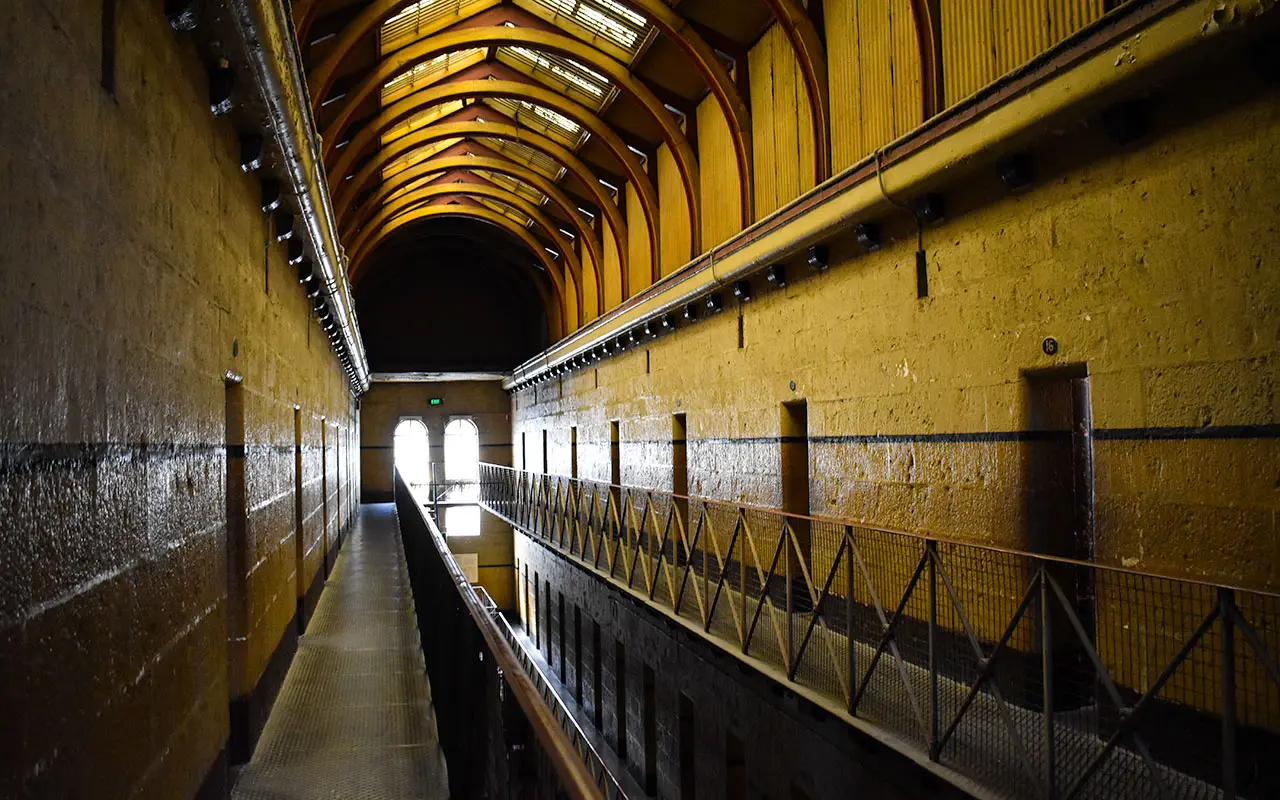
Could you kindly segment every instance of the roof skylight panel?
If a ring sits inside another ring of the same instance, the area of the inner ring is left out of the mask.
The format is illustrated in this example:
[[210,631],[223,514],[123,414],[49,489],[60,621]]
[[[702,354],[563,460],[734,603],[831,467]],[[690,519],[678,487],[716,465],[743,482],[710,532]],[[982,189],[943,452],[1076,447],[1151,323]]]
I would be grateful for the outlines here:
[[475,8],[495,5],[494,0],[419,0],[386,21],[379,30],[378,49],[380,57],[452,24],[466,12]]
[[381,102],[384,107],[417,89],[428,85],[447,74],[450,70],[470,66],[484,59],[486,49],[481,47],[441,54],[427,61],[416,64],[410,69],[395,76],[382,87]]

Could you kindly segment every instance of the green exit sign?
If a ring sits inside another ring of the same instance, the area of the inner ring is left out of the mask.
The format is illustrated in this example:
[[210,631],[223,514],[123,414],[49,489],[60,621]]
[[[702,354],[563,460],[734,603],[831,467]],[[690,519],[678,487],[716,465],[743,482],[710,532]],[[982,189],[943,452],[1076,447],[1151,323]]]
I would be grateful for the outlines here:
[[443,401],[442,398],[437,397],[433,397],[429,399],[429,406],[437,406],[441,405]]

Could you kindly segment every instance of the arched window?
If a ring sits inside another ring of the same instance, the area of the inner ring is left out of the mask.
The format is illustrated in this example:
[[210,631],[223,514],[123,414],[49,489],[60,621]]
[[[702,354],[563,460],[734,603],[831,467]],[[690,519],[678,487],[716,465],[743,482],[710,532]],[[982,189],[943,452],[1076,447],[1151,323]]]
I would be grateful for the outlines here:
[[394,459],[396,467],[406,482],[412,485],[422,485],[430,482],[430,454],[428,429],[420,419],[405,419],[398,424],[394,434]]
[[455,419],[446,426],[444,436],[445,479],[449,481],[478,481],[479,451],[479,436],[477,426],[469,419]]

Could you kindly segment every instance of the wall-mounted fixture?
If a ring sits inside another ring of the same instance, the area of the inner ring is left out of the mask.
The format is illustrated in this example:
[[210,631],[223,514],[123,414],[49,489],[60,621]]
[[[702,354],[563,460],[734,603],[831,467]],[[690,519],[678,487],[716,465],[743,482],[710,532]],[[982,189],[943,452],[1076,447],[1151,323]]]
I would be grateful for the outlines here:
[[776,264],[769,267],[766,272],[766,280],[772,285],[777,288],[781,288],[787,285],[785,265],[780,264]]
[[676,317],[673,313],[666,313],[661,320],[661,325],[664,330],[675,330],[677,322]]
[[320,282],[314,275],[304,284],[306,297],[314,298],[319,296],[321,287]]
[[854,230],[855,239],[860,246],[867,252],[872,252],[878,250],[882,243],[881,232],[878,224],[874,222],[864,222],[855,225]]
[[257,134],[241,134],[240,139],[240,165],[243,172],[247,173],[255,171],[261,167],[264,153],[264,145],[262,136]]
[[292,238],[295,232],[295,217],[290,213],[286,212],[276,213],[274,221],[277,242],[281,242]]
[[273,211],[280,207],[282,200],[281,188],[279,182],[273,179],[261,180],[261,206],[264,213],[268,213]]
[[230,112],[234,107],[233,97],[235,82],[235,73],[225,59],[218,64],[211,68],[209,72],[209,102],[211,112],[216,116],[221,116]]
[[926,225],[936,224],[945,218],[945,203],[942,195],[935,193],[928,193],[921,197],[916,206],[916,215],[920,223]]
[[718,312],[723,309],[724,303],[723,296],[718,293],[714,293],[707,296],[705,303],[707,309],[713,313]]
[[683,316],[685,320],[690,322],[698,320],[699,311],[697,305],[694,303],[689,303],[684,307]]
[[752,296],[752,289],[750,281],[746,279],[737,280],[733,285],[733,294],[740,302],[745,303],[750,301]]
[[165,0],[164,11],[170,27],[177,32],[189,32],[195,30],[199,23],[199,10],[200,4],[199,0]]
[[826,270],[829,266],[829,257],[828,248],[824,245],[813,245],[808,248],[807,258],[807,262],[810,268],[815,271],[821,271]]
[[1146,136],[1149,130],[1149,117],[1146,107],[1138,100],[1129,100],[1109,107],[1102,112],[1102,120],[1108,136],[1117,145],[1127,145],[1135,142]]
[[1031,156],[1024,153],[1017,153],[1007,157],[998,163],[998,174],[1003,185],[1011,191],[1016,192],[1024,190],[1030,187],[1033,181],[1033,168]]
[[309,259],[305,258],[297,265],[298,275],[298,280],[300,284],[305,284],[315,275],[313,262]]
[[289,240],[287,248],[287,258],[288,262],[291,266],[295,266],[301,263],[305,257],[305,252],[303,243],[300,238],[294,238]]

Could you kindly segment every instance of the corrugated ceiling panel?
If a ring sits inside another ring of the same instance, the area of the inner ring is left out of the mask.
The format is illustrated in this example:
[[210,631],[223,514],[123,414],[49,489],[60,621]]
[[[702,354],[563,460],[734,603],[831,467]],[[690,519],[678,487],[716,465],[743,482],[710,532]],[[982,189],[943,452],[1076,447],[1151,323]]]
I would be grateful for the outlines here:
[[594,268],[594,263],[589,252],[580,240],[571,240],[575,251],[582,266],[584,289],[584,311],[585,319],[588,323],[599,316],[602,310],[598,308],[597,293],[597,281]]
[[620,264],[617,252],[617,245],[611,226],[604,224],[602,228],[602,256],[604,261],[603,270],[606,311],[623,302],[620,275]]
[[893,127],[889,141],[872,143],[872,149],[882,146],[919,126],[923,121],[923,82],[918,35],[910,0],[890,0],[890,17],[892,45],[892,66],[894,78]]
[[663,144],[658,148],[657,169],[657,187],[661,222],[660,259],[661,275],[665,276],[675,271],[689,261],[691,243],[688,201],[677,165],[667,145]]
[[698,151],[700,166],[700,192],[703,218],[702,223],[702,241],[705,250],[735,235],[741,227],[740,179],[735,155],[728,125],[718,103],[711,97],[706,97],[697,108]]
[[766,216],[777,208],[774,100],[772,64],[772,48],[773,36],[771,31],[763,37],[749,53],[749,66],[750,98],[753,120],[753,142],[755,173],[755,214],[757,219]]
[[864,155],[862,111],[862,58],[858,13],[859,0],[826,0],[824,7],[826,33],[828,50],[842,55],[828,60],[831,112],[832,169],[838,172],[857,162]]
[[629,270],[629,288],[631,296],[651,285],[651,260],[646,221],[637,191],[628,183],[625,188],[626,218],[628,222],[627,229],[629,239],[628,248]]
[[453,24],[460,18],[499,4],[500,0],[418,0],[385,22],[379,30],[378,41],[379,54],[383,55],[403,47]]
[[811,115],[802,77],[791,46],[778,26],[774,24],[749,54],[756,171],[756,218],[765,216],[814,186],[814,163]]
[[895,65],[893,61],[893,31],[889,3],[873,1],[858,4],[858,25],[861,36],[863,84],[862,111],[864,137],[862,144],[864,155],[892,139],[894,133]]
[[953,105],[1010,71],[1016,69],[1100,17],[1104,13],[1103,0],[949,0],[941,4],[945,97],[948,105]]

